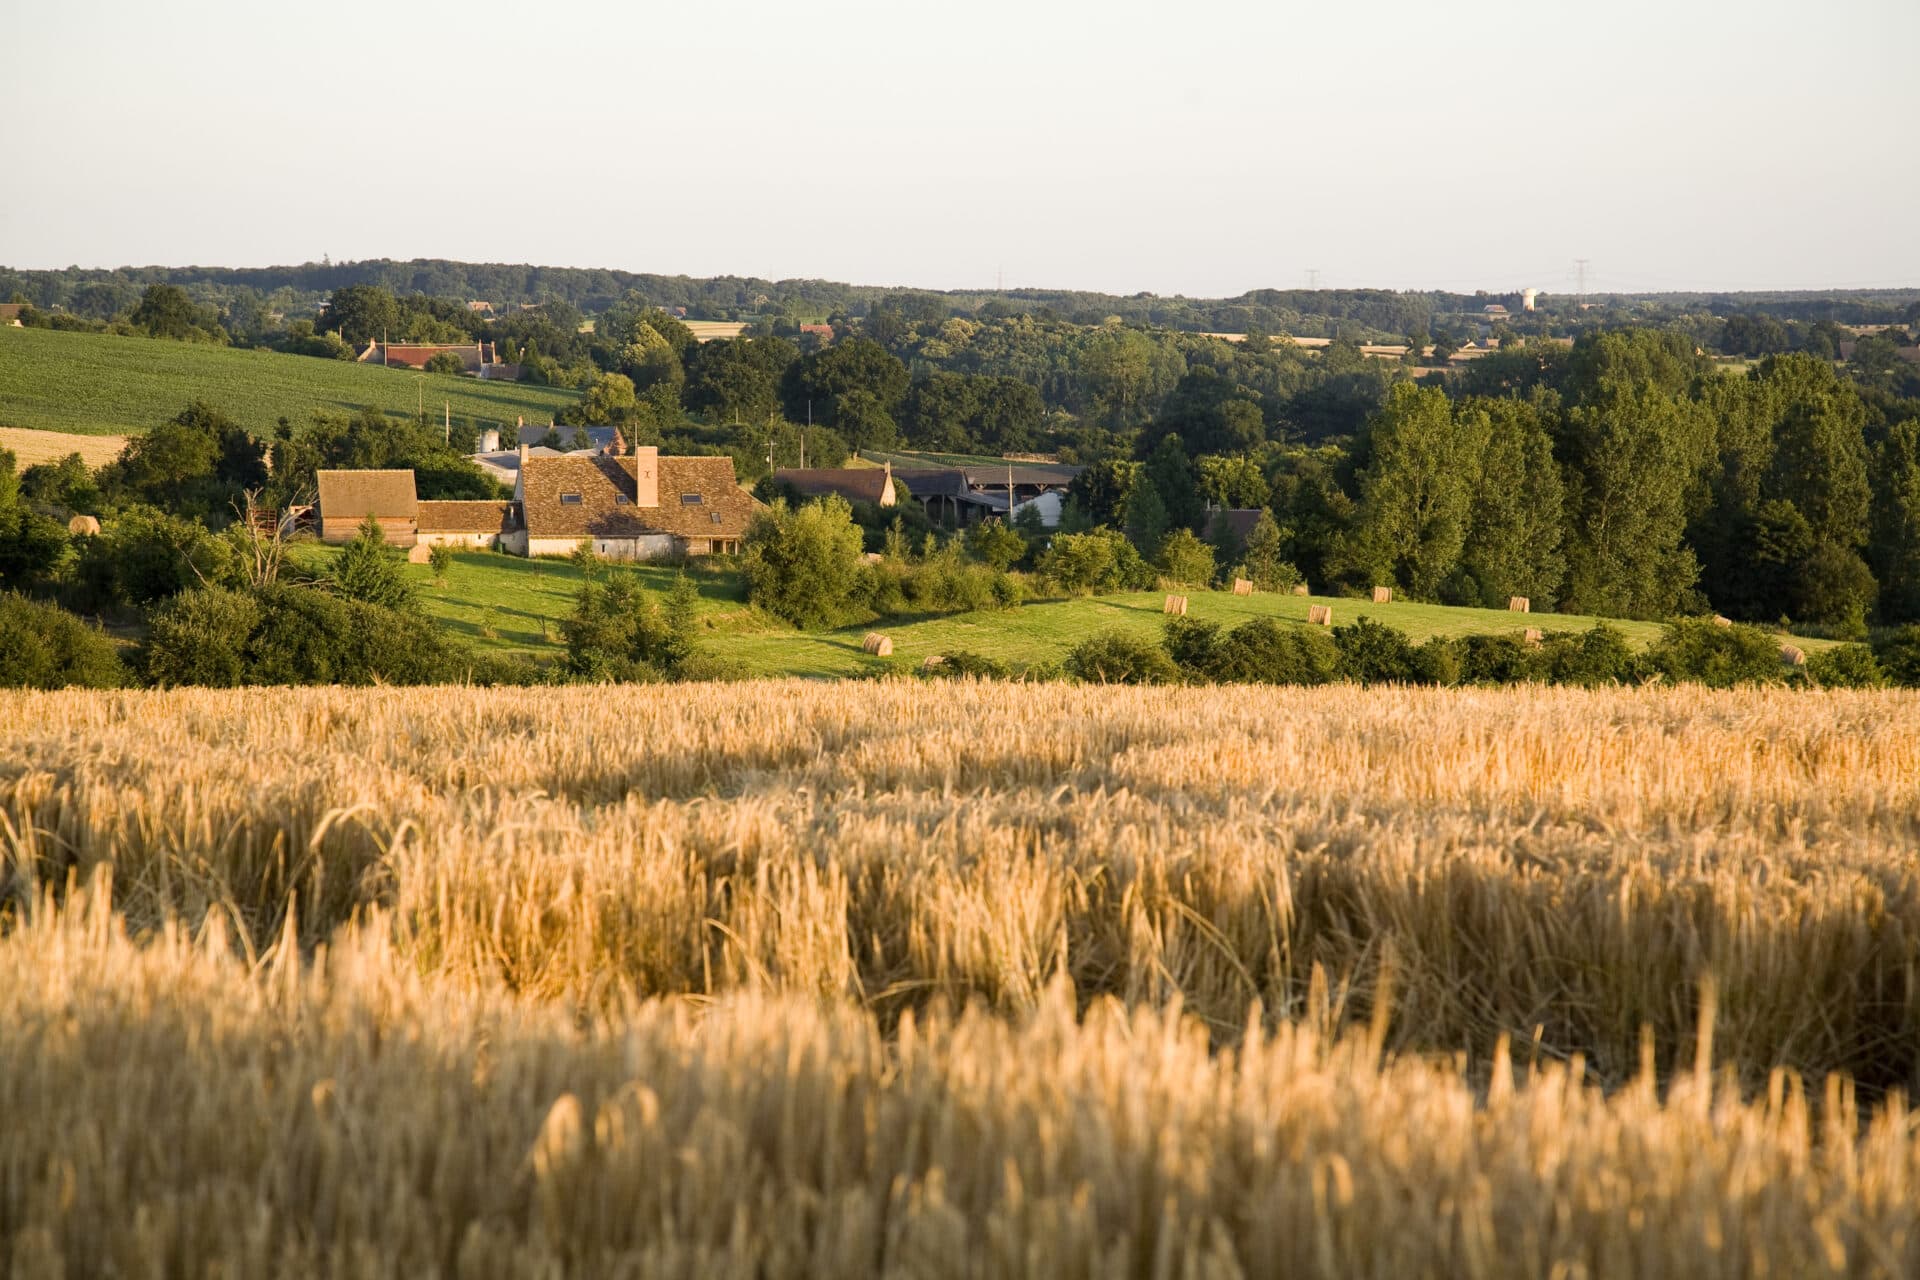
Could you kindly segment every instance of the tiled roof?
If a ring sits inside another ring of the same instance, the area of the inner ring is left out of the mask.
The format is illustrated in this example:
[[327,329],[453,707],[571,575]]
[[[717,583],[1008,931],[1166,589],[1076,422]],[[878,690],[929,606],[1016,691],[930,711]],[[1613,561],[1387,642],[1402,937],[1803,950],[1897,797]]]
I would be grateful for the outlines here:
[[851,501],[880,503],[888,478],[888,473],[883,467],[863,468],[784,468],[774,471],[775,481],[791,486],[802,497],[817,497],[834,493]]
[[423,533],[501,533],[515,529],[512,502],[465,500],[461,501],[422,501],[418,503],[418,532]]
[[909,495],[922,500],[937,496],[960,498],[968,496],[969,490],[965,474],[958,469],[897,470],[893,473],[896,481],[905,485]]
[[[635,460],[631,457],[570,455],[554,458],[530,457],[522,470],[523,520],[531,538],[623,538],[665,533],[687,538],[741,537],[758,503],[737,483],[731,457],[659,457],[658,506],[636,506]],[[561,494],[580,494],[578,503],[561,502]]]
[[417,505],[413,470],[322,470],[317,472],[318,503],[322,517],[329,520],[363,518],[369,516],[385,519],[411,519],[417,515]]
[[494,363],[495,352],[493,343],[451,344],[428,344],[384,343],[374,339],[358,357],[359,361],[422,369],[437,354],[450,353],[459,358],[467,372],[478,373],[484,366]]
[[997,486],[1004,490],[1010,466],[1015,485],[1039,486],[1068,485],[1086,468],[1071,464],[1014,462],[1009,464],[968,465],[961,468],[970,485]]
[[1244,543],[1260,519],[1263,509],[1255,508],[1252,509],[1223,509],[1215,511],[1208,521],[1207,527],[1203,532],[1210,533],[1215,520],[1223,518],[1228,528],[1238,540]]

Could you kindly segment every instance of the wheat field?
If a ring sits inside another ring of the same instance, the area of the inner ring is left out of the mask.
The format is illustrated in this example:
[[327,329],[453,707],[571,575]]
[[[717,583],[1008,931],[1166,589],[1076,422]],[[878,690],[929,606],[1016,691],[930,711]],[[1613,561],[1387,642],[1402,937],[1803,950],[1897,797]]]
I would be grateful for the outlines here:
[[275,691],[0,695],[0,1253],[15,1275],[1735,1276],[1920,1274],[1920,1134],[1905,1104],[1920,1072],[1920,696],[1671,690],[1120,689],[886,682],[520,691]]

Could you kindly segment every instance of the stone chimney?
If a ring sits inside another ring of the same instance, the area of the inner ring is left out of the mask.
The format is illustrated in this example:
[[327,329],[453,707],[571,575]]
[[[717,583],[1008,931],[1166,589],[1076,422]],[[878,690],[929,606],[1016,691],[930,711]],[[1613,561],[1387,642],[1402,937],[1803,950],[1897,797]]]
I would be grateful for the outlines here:
[[518,454],[520,467],[523,471],[529,458],[529,445],[522,440],[518,445]]
[[633,449],[634,469],[636,484],[635,504],[640,507],[655,508],[659,507],[659,459],[657,446],[638,446]]

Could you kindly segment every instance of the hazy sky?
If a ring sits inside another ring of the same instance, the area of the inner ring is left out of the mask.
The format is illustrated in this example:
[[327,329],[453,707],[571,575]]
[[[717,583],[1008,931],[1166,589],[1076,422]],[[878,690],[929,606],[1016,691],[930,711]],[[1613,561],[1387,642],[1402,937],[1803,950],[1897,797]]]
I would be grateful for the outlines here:
[[1920,0],[1859,0],[1846,6],[1747,0],[1220,3],[847,3],[839,1],[279,4],[0,0],[0,265],[256,265],[381,257],[424,257],[948,287],[1037,285],[1214,296],[1305,284],[1410,288],[1571,289],[1575,257],[1591,259],[1589,289],[1920,286]]

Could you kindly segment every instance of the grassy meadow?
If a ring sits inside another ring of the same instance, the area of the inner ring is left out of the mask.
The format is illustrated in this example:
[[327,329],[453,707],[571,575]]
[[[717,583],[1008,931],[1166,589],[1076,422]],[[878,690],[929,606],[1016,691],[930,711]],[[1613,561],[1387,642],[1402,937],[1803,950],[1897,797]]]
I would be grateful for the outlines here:
[[[1013,609],[921,616],[816,633],[799,632],[747,606],[741,575],[724,561],[691,570],[701,595],[705,639],[715,651],[740,661],[754,675],[838,678],[919,662],[962,649],[1009,663],[1017,669],[1061,660],[1074,645],[1103,631],[1118,629],[1157,639],[1163,626],[1164,592],[1133,592],[1094,597],[1032,601]],[[565,559],[534,559],[477,551],[457,553],[444,582],[424,566],[408,566],[425,611],[462,639],[479,647],[549,660],[563,653],[558,623],[571,612],[581,581],[578,569]],[[1577,615],[1533,614],[1399,602],[1378,605],[1359,599],[1189,591],[1190,615],[1231,625],[1262,616],[1306,625],[1309,605],[1331,605],[1336,625],[1366,616],[1404,631],[1417,642],[1432,636],[1511,633],[1533,626],[1546,630],[1586,630],[1603,619]],[[669,567],[608,565],[603,572],[636,576],[649,587],[664,593],[678,570]],[[1663,631],[1659,623],[1610,620],[1636,647],[1652,643]],[[864,654],[861,640],[876,626],[895,641],[892,662]],[[295,543],[296,562],[321,570],[339,553],[334,548]],[[1809,651],[1829,646],[1830,641],[1802,638],[1794,642]]]
[[13,1274],[1127,1276],[1910,1276],[1920,1271],[1920,1136],[1903,1099],[1920,1081],[1920,697],[1905,693],[1662,690],[1166,689],[772,681],[750,686],[0,694],[0,1238]]
[[0,426],[85,434],[134,434],[167,419],[194,400],[205,400],[259,436],[269,438],[280,416],[301,423],[317,412],[351,412],[367,406],[411,415],[421,402],[437,421],[446,402],[455,421],[510,427],[519,415],[540,422],[578,398],[574,391],[417,372],[259,350],[215,347],[143,338],[19,328],[0,328]]

